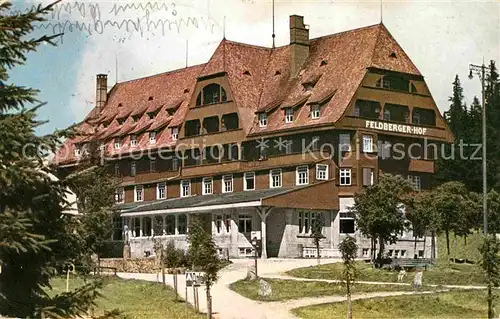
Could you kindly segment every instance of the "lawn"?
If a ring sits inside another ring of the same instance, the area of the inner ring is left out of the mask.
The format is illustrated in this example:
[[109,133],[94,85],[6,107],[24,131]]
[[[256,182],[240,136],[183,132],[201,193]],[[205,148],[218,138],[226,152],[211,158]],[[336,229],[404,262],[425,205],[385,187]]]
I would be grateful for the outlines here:
[[[486,281],[482,271],[477,265],[461,264],[450,264],[441,262],[436,265],[423,272],[423,285],[429,285],[433,284],[438,285],[485,285]],[[343,263],[332,263],[309,267],[293,269],[287,273],[291,276],[318,279],[342,279],[342,275]],[[370,263],[357,262],[359,273],[357,281],[396,282],[397,280],[398,272],[378,269],[373,269]],[[410,283],[413,279],[414,274],[409,271],[407,275],[404,279],[404,282]]]
[[[353,318],[427,318],[431,319],[458,318],[487,318],[487,304],[485,291],[454,291],[427,295],[420,295],[400,296],[359,300],[353,302]],[[292,310],[293,313],[300,318],[307,319],[340,318],[346,318],[346,302],[334,303],[303,307]]]
[[[231,284],[230,289],[252,300],[267,301],[278,301],[308,297],[339,295],[345,295],[345,288],[341,284],[324,282],[302,281],[274,279],[264,279],[270,284],[272,291],[272,295],[267,297],[259,296],[259,281],[244,280],[240,280]],[[414,289],[410,286],[394,285],[377,285],[355,284],[353,288],[353,293],[361,293],[385,291],[411,291]],[[422,290],[427,290],[430,288],[424,287]]]
[[[190,318],[199,319],[207,317],[200,314],[196,314],[193,309],[182,302],[176,302],[173,290],[168,287],[155,283],[136,280],[125,280],[111,277],[105,279],[106,284],[101,291],[103,297],[97,300],[98,308],[95,314],[100,314],[117,308],[124,315],[120,318],[137,319],[173,319]],[[66,278],[56,278],[51,281],[53,289],[49,294],[54,295],[65,291],[66,287]],[[70,290],[84,284],[83,278],[75,277],[70,278]]]

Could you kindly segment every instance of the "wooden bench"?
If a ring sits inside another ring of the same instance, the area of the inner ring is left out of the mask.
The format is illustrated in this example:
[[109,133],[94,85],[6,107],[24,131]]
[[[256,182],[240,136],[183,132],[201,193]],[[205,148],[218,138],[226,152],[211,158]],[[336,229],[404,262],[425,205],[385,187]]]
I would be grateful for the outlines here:
[[96,274],[98,269],[99,269],[99,273],[101,274],[104,272],[101,270],[107,270],[106,273],[114,273],[112,274],[116,276],[117,274],[117,268],[115,267],[107,267],[102,266],[98,267],[93,267],[94,276]]
[[407,258],[399,259],[401,258],[397,258],[392,260],[391,267],[394,268],[412,269],[415,268],[423,268],[426,270],[432,263],[430,259],[422,259],[424,258],[417,259]]

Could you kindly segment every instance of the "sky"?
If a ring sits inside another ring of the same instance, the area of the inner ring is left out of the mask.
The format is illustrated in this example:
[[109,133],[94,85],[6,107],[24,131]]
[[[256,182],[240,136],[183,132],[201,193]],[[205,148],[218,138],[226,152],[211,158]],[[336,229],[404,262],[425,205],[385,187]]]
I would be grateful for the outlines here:
[[[270,0],[200,0],[150,1],[115,0],[103,1],[75,1],[63,0],[48,17],[48,21],[37,25],[35,35],[65,33],[56,39],[57,46],[42,45],[37,52],[29,54],[27,64],[11,71],[11,81],[16,84],[40,89],[39,100],[48,103],[39,110],[39,119],[50,121],[38,129],[38,134],[46,134],[81,121],[92,108],[95,100],[95,75],[101,73],[108,74],[108,89],[116,83],[185,67],[207,62],[224,36],[230,40],[270,47],[272,43],[272,6]],[[441,112],[448,108],[454,78],[457,73],[463,84],[466,101],[469,105],[474,95],[480,96],[481,90],[479,78],[468,80],[469,63],[479,64],[493,60],[500,61],[500,1],[439,1],[409,0],[403,1],[275,0],[276,46],[289,44],[289,15],[296,14],[304,16],[305,23],[309,25],[312,38],[378,23],[382,21],[422,73]],[[51,1],[33,2],[13,0],[13,9],[23,11],[38,3],[47,4]]]

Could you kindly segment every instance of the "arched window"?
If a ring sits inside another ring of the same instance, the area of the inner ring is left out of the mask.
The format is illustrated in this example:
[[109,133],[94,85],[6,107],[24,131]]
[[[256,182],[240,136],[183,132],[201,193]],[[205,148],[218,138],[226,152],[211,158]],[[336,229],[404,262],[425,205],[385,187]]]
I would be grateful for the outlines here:
[[225,91],[220,85],[213,83],[204,87],[199,94],[197,98],[196,105],[197,106],[211,104],[219,103],[227,101],[227,96]]

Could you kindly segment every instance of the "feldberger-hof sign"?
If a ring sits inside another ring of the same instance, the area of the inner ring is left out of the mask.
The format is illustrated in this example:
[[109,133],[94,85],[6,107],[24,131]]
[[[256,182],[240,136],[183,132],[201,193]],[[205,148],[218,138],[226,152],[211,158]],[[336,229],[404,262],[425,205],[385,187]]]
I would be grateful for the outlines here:
[[367,120],[365,123],[365,127],[368,128],[379,130],[392,132],[412,134],[419,135],[425,135],[427,130],[426,128],[402,124],[398,124],[388,123],[376,121],[371,121]]

